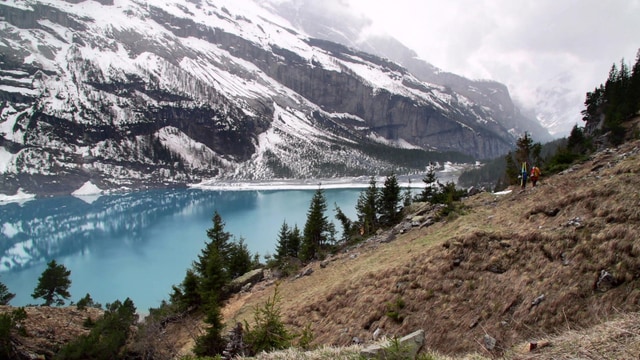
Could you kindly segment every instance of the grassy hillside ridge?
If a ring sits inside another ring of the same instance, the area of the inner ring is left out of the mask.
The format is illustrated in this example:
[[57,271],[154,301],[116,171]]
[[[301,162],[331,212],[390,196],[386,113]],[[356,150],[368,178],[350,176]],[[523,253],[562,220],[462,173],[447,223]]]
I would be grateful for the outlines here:
[[[512,193],[500,196],[486,193],[466,199],[464,214],[422,229],[415,229],[386,244],[370,243],[337,255],[322,269],[319,263],[310,265],[315,271],[309,276],[281,281],[280,288],[283,320],[294,329],[301,329],[309,323],[315,336],[314,344],[349,346],[355,336],[368,343],[378,327],[387,336],[399,336],[424,328],[427,348],[449,355],[476,353],[491,355],[508,355],[519,344],[548,337],[570,329],[587,329],[623,314],[637,312],[640,307],[640,244],[636,240],[640,234],[640,200],[638,187],[640,167],[640,143],[636,141],[595,154],[587,161],[553,177],[543,177],[537,188],[514,189]],[[252,310],[272,293],[274,287],[261,284],[247,294],[236,295],[223,310],[226,322],[251,321]],[[497,339],[497,347],[490,353],[484,349],[482,339],[486,333]],[[386,315],[391,307],[400,303],[396,319]],[[545,298],[536,305],[532,305],[542,294]]]

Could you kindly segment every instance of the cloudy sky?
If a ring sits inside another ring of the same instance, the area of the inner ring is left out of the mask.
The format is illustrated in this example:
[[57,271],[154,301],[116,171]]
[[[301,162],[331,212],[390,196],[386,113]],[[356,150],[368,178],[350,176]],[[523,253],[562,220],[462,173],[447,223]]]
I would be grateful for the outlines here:
[[525,107],[536,108],[538,115],[551,122],[554,116],[564,123],[563,131],[568,131],[573,124],[580,122],[582,105],[586,93],[605,81],[611,65],[624,58],[627,63],[634,63],[640,44],[640,0],[445,0],[395,0],[391,1],[346,0],[354,10],[373,20],[371,31],[392,35],[417,52],[421,58],[442,69],[474,79],[490,79],[500,81],[508,86],[514,98]]

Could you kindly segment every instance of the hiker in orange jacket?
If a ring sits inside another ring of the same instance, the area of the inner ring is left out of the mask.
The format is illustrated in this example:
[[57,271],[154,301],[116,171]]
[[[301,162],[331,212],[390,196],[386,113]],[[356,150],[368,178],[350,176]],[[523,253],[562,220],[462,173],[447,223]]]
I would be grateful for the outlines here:
[[533,187],[535,187],[541,173],[540,169],[536,166],[534,165],[531,169],[530,179],[532,183]]

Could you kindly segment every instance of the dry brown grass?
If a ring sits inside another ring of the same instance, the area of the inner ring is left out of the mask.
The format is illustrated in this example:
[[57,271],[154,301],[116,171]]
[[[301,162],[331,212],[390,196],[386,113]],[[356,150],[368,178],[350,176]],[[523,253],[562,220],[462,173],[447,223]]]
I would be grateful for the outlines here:
[[[283,280],[280,285],[283,321],[296,331],[309,324],[315,336],[314,344],[324,346],[350,346],[354,337],[369,342],[378,327],[387,336],[401,336],[422,328],[426,333],[426,349],[450,356],[473,353],[494,356],[532,359],[513,350],[519,344],[575,329],[593,329],[591,343],[596,344],[603,328],[593,327],[619,314],[635,321],[640,307],[640,193],[637,185],[640,181],[639,142],[627,144],[617,151],[604,152],[560,175],[542,179],[538,187],[501,196],[485,193],[466,200],[467,212],[455,219],[411,231],[386,244],[368,244],[334,256],[325,269],[312,263],[313,275],[300,278]],[[224,310],[225,319],[230,323],[251,319],[252,310],[272,294],[273,286],[261,283],[248,294],[235,296]],[[388,306],[400,298],[405,304],[399,311],[403,319],[400,323],[387,316]],[[482,339],[486,333],[497,339],[497,348],[491,352],[485,351]],[[597,286],[602,269],[612,275],[610,286]],[[620,348],[613,358],[628,358]],[[545,299],[535,306],[531,303],[542,294]],[[623,336],[611,343],[623,345]],[[564,358],[558,353],[547,358]],[[636,327],[628,332],[637,334]],[[553,350],[563,351],[558,345]]]
[[526,360],[533,359],[539,360],[588,359],[637,359],[640,353],[640,313],[627,313],[619,315],[612,319],[583,330],[566,330],[560,335],[539,340],[539,343],[546,343],[550,345],[531,352],[529,343],[522,344],[509,350],[506,357],[512,359]]

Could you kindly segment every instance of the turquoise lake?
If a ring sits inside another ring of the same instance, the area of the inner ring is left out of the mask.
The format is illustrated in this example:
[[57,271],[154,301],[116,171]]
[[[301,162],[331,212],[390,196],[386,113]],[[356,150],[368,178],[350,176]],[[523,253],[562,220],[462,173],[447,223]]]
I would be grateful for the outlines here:
[[[178,190],[156,190],[80,199],[72,196],[48,198],[0,205],[0,279],[16,296],[9,304],[16,306],[42,303],[41,299],[33,299],[31,295],[48,261],[54,259],[71,271],[71,300],[75,302],[89,293],[95,301],[104,304],[129,297],[133,300],[139,312],[146,313],[149,307],[157,307],[163,299],[167,300],[172,286],[181,282],[185,273],[207,242],[206,230],[212,227],[213,212],[218,210],[225,223],[225,229],[237,239],[243,238],[252,254],[258,253],[262,256],[274,253],[278,232],[284,221],[290,226],[297,225],[302,231],[314,190],[215,191],[211,190],[182,189]],[[334,219],[336,203],[349,218],[355,219],[355,204],[362,189],[324,189],[327,205],[326,216],[336,223],[336,229],[340,231],[340,225]]]

